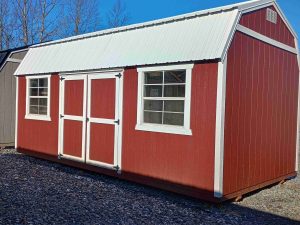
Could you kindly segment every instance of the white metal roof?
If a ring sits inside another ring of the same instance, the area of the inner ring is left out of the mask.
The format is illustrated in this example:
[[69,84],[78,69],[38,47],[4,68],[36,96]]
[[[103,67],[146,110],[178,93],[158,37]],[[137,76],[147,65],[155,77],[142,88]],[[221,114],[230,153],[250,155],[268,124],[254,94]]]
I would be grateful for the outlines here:
[[69,38],[37,45],[30,48],[26,56],[14,75],[45,74],[59,72],[72,72],[77,71],[122,68],[129,66],[149,65],[169,63],[186,62],[204,60],[220,59],[223,56],[236,25],[241,10],[247,10],[262,4],[273,3],[273,0],[256,0],[247,2],[192,13],[160,20],[113,29],[81,35]]

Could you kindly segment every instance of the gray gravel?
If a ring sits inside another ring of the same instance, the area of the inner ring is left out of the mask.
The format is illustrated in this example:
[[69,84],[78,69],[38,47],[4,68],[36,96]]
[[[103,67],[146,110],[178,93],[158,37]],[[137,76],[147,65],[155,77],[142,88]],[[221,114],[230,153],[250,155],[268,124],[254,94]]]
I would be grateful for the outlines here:
[[272,187],[246,197],[242,202],[217,205],[209,204],[179,195],[101,175],[34,158],[17,153],[13,150],[0,150],[0,224],[77,224],[162,224],[285,224],[300,224],[300,182],[299,178],[289,181],[282,185]]

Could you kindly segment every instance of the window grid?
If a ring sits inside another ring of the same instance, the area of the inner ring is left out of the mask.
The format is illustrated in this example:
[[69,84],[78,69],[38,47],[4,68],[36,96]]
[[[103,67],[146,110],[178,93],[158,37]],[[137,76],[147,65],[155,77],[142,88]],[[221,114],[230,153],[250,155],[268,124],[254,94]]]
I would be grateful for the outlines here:
[[[30,81],[28,82],[29,86],[28,103],[29,107],[28,110],[28,114],[33,115],[43,115],[43,116],[48,114],[48,97],[49,93],[48,89],[48,78],[33,78],[28,80]],[[35,90],[33,89],[37,90],[36,95],[32,95],[32,90]],[[32,101],[30,101],[34,99],[37,99],[36,104],[32,104]],[[41,99],[45,99],[46,104],[41,104]],[[44,96],[44,93],[41,93],[41,89],[43,89],[46,94]],[[47,80],[46,82],[41,82],[41,80]],[[36,84],[34,84],[34,82],[36,79]]]
[[[160,113],[162,114],[161,118],[162,120],[161,125],[167,125],[169,124],[165,124],[164,117],[165,117],[165,113],[174,114],[180,114],[184,116],[184,110],[183,108],[183,112],[169,111],[165,111],[165,101],[185,101],[185,97],[164,97],[165,93],[165,86],[186,86],[186,82],[182,83],[165,83],[165,72],[167,71],[163,70],[165,71],[159,71],[162,72],[163,80],[162,78],[162,83],[146,84],[145,81],[145,72],[144,75],[144,79],[143,77],[144,82],[143,95],[143,111],[145,112]],[[162,90],[161,97],[145,97],[145,87],[147,87],[148,86],[162,86]],[[145,104],[145,100],[160,101],[162,101],[162,111],[156,110],[146,110],[145,107],[144,102]],[[182,125],[170,125],[173,126],[184,126],[184,124]]]

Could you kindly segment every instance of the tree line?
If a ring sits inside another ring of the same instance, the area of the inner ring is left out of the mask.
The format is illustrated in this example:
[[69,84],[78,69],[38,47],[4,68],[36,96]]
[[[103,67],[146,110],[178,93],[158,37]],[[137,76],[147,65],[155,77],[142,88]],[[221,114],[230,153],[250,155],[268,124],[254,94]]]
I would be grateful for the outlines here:
[[100,12],[101,2],[100,0],[0,0],[0,50],[2,50],[27,45],[44,42],[95,31],[105,28],[109,28],[118,27],[127,24],[129,17],[124,3],[120,0],[116,0],[112,8],[107,12]]

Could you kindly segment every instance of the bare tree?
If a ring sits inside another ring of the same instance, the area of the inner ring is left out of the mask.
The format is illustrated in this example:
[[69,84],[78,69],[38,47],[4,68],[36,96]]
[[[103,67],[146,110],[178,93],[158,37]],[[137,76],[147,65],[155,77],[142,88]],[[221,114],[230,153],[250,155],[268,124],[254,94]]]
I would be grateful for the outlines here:
[[60,9],[59,8],[58,0],[38,0],[37,5],[37,15],[38,21],[37,19],[38,28],[37,26],[38,38],[38,42],[44,42],[49,40],[54,39],[58,32],[59,26],[59,19],[60,21],[59,13]]
[[100,21],[97,1],[95,0],[65,0],[65,10],[66,12],[64,25],[66,33],[64,36],[69,36],[81,34],[88,32],[91,32],[97,30],[100,24]]
[[8,1],[4,0],[0,0],[0,50],[2,50],[8,46],[6,45],[10,46],[10,44],[6,42],[7,37],[6,36],[8,32],[9,27],[8,24],[10,16],[9,14],[10,12],[10,5]]
[[113,28],[118,27],[125,25],[128,21],[129,19],[129,15],[127,11],[126,5],[120,0],[116,0],[116,1],[109,13],[107,15],[108,25]]
[[19,36],[20,40],[23,45],[28,45],[34,43],[33,36],[34,38],[34,33],[35,33],[33,25],[35,25],[34,10],[34,5],[35,1],[33,0],[16,0],[14,1],[13,2],[14,6],[14,10],[16,18],[17,30],[17,34],[15,35]]

